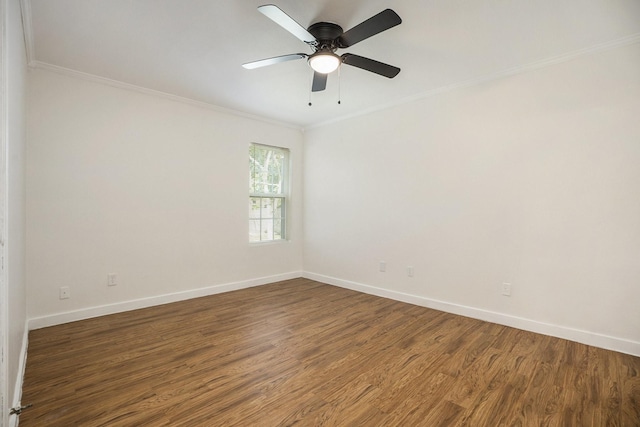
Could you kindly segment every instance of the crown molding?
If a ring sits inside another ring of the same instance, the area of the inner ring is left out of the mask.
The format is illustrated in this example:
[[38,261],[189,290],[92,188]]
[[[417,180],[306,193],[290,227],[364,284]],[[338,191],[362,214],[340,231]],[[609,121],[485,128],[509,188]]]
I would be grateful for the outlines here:
[[144,94],[190,105],[224,114],[240,117],[296,130],[302,132],[304,128],[289,123],[276,120],[265,117],[227,108],[221,107],[217,105],[180,96],[144,87],[75,70],[35,60],[28,64],[30,68],[44,70],[84,80],[117,88]]
[[27,63],[30,67],[35,60],[32,19],[31,4],[31,0],[20,0],[23,27],[25,47],[27,58]]
[[633,44],[640,42],[640,33],[636,33],[625,37],[594,45],[590,47],[576,50],[563,54],[535,61],[531,63],[502,70],[472,79],[462,81],[439,87],[391,102],[362,110],[356,113],[342,116],[303,128],[305,132],[312,129],[319,128],[357,117],[366,115],[435,96],[445,93],[524,73],[573,60],[577,58]]

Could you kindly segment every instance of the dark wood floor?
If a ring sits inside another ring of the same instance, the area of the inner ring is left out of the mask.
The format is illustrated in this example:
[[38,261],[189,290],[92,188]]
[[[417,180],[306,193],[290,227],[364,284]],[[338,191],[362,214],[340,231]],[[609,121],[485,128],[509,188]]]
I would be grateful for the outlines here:
[[41,426],[358,426],[640,426],[640,358],[363,294],[299,278],[269,285],[42,329],[31,332],[22,403],[34,403],[20,418],[20,427]]

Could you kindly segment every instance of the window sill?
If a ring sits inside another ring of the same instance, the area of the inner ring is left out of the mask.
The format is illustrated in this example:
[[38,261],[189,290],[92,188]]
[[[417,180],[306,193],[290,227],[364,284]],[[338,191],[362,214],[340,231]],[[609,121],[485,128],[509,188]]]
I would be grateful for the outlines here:
[[279,240],[265,241],[253,242],[249,242],[249,246],[252,247],[267,246],[272,245],[276,245],[288,243],[291,241],[287,239],[281,239]]

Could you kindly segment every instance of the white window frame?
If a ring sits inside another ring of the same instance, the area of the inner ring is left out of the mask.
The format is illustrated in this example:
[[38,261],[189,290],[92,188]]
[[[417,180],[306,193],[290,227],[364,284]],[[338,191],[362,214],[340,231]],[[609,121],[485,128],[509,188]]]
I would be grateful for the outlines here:
[[[250,143],[249,148],[249,159],[250,165],[253,160],[251,156],[253,148],[266,149],[282,154],[284,158],[282,164],[280,192],[271,192],[267,191],[261,192],[252,191],[251,185],[252,181],[252,177],[250,175],[249,190],[249,244],[260,244],[278,242],[283,242],[288,240],[288,233],[289,211],[288,207],[289,197],[289,184],[290,178],[289,173],[290,151],[288,148],[267,145],[256,143]],[[273,212],[270,217],[263,217],[264,212],[263,203],[270,201],[274,207],[276,198],[280,201],[280,207],[277,211],[273,206]],[[260,215],[259,217],[252,216],[252,204],[255,199],[260,199],[261,208],[259,209]],[[254,238],[255,234],[252,234],[252,224],[259,224],[258,240]],[[280,235],[275,234],[275,221],[280,221]],[[270,231],[267,226],[263,231],[263,226],[268,223],[273,220]],[[248,173],[251,173],[251,165]]]

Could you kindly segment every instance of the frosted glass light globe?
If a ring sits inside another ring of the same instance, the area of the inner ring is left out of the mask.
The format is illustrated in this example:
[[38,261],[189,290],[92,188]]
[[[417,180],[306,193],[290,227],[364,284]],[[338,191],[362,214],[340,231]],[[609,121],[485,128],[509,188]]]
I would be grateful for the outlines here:
[[339,67],[341,60],[336,54],[329,52],[326,53],[320,53],[313,55],[309,58],[309,63],[312,69],[318,73],[327,74],[333,72]]

